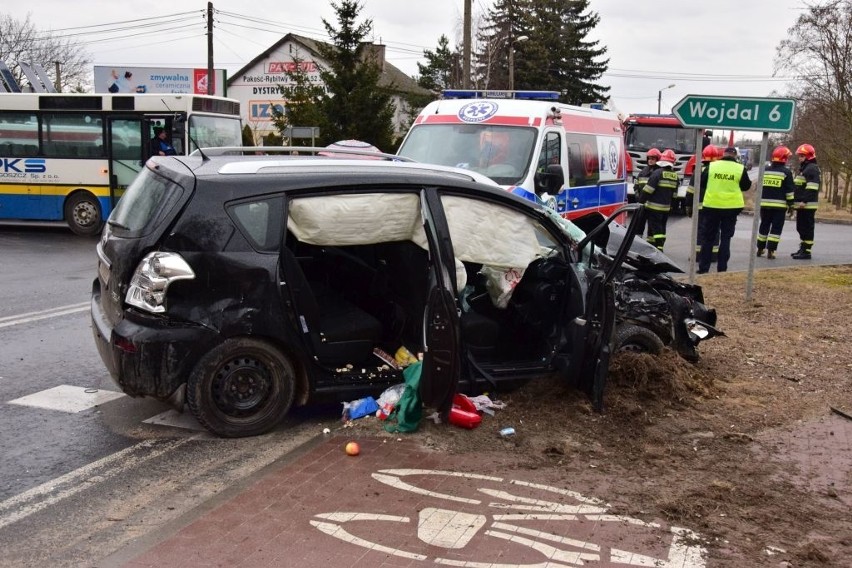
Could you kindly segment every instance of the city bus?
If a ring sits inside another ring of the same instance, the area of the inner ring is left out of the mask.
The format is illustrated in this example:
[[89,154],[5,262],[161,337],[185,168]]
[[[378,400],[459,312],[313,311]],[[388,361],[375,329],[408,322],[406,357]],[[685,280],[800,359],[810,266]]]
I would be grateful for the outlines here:
[[76,94],[54,93],[0,93],[0,220],[65,221],[73,232],[82,235],[97,234],[117,201],[151,155],[156,131],[163,129],[176,154],[188,154],[197,148],[242,145],[239,101],[220,97],[180,94]]

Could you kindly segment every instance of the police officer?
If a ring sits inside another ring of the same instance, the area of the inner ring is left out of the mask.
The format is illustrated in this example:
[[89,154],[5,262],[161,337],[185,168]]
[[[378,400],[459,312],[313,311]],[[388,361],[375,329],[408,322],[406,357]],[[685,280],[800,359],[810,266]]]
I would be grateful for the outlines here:
[[[701,174],[703,175],[711,162],[714,162],[722,157],[722,152],[720,148],[710,143],[702,149],[702,159]],[[692,218],[693,212],[693,206],[696,181],[699,175],[697,172],[693,172],[685,200],[685,211],[688,217]],[[700,251],[700,237],[705,218],[707,217],[699,215],[698,224],[698,231],[699,239],[695,246],[696,259]],[[718,233],[714,240],[712,251],[711,261],[717,260],[719,245],[719,237]],[[703,202],[706,185],[701,185],[701,189],[699,193],[699,211]]]
[[648,234],[647,241],[662,251],[665,245],[667,220],[671,209],[672,199],[678,188],[678,175],[673,168],[676,158],[673,150],[667,148],[661,155],[657,163],[659,167],[652,172],[647,182],[637,197],[638,202],[645,204],[647,215]]
[[718,232],[720,238],[717,265],[717,272],[726,272],[730,254],[730,241],[734,234],[737,218],[744,206],[743,192],[750,189],[751,181],[744,166],[737,161],[737,152],[735,148],[729,147],[724,150],[722,159],[711,163],[701,177],[701,186],[706,187],[700,215],[705,216],[704,225],[698,240],[701,246],[698,260],[698,273],[708,273],[711,263],[713,245]]
[[796,227],[800,238],[800,245],[799,250],[791,255],[793,259],[811,259],[811,253],[814,240],[815,220],[815,214],[818,207],[818,195],[821,183],[821,177],[820,170],[816,162],[815,148],[809,144],[802,144],[797,148],[796,153],[800,160],[799,174],[794,178],[795,188]]
[[792,152],[785,146],[777,146],[771,154],[770,164],[764,172],[760,205],[760,223],[757,241],[757,257],[763,256],[765,249],[768,259],[774,259],[785,221],[785,212],[792,209],[795,188],[792,173],[786,166],[788,159],[792,156]]

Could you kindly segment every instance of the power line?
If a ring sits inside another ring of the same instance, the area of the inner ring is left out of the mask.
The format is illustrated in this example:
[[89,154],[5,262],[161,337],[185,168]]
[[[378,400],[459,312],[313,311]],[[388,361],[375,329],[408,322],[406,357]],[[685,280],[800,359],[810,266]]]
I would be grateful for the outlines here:
[[169,18],[191,14],[203,14],[205,10],[197,10],[193,11],[183,12],[159,16],[150,17],[101,24],[55,29],[51,32],[61,32],[66,31],[81,30],[90,28],[110,26],[114,26],[122,24],[139,22],[157,19]]

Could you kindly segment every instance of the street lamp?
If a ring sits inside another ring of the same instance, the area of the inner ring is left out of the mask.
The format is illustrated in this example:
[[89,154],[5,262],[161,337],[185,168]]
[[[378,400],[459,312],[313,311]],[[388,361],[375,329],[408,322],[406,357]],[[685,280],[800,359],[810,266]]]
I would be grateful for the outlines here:
[[514,39],[510,39],[509,43],[508,64],[509,91],[514,90],[514,47],[515,43],[526,41],[530,38],[526,35],[522,35]]
[[666,87],[663,88],[658,91],[658,110],[657,114],[661,114],[661,101],[662,91],[668,89],[672,88],[676,86],[675,84],[671,84]]

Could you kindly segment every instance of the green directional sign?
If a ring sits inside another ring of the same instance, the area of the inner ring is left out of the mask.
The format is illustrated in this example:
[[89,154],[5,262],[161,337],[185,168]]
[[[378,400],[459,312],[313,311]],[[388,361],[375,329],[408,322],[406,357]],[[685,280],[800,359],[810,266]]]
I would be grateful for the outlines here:
[[673,107],[673,113],[686,128],[715,128],[758,131],[781,131],[786,132],[792,130],[796,104],[795,100],[776,98],[734,97],[703,95],[687,95]]

